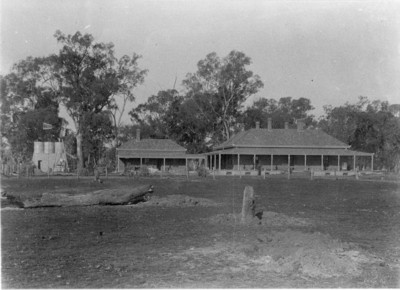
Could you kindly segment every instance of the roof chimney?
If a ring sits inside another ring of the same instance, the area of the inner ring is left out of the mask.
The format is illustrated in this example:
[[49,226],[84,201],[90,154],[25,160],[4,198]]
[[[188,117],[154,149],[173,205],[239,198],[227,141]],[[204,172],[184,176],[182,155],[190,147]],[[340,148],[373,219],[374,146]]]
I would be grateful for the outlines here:
[[256,123],[256,129],[260,129],[260,123],[258,120]]
[[287,129],[289,129],[289,123],[286,121],[284,124],[284,128]]
[[302,119],[298,119],[300,120],[297,120],[297,131],[300,132],[304,131],[304,127],[305,125],[303,120]]
[[136,141],[140,141],[140,137],[141,139],[140,134],[140,130],[138,127],[136,130]]
[[272,118],[268,118],[268,131],[272,131]]

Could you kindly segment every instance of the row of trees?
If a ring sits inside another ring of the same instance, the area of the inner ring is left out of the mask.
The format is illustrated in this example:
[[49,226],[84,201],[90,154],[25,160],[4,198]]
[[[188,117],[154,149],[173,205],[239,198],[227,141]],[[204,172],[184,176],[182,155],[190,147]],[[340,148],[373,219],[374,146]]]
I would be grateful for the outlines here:
[[[134,101],[133,89],[143,82],[147,71],[139,68],[138,63],[140,56],[134,53],[132,57],[125,55],[118,60],[114,54],[114,47],[112,43],[97,43],[91,35],[78,32],[73,35],[66,35],[58,30],[54,36],[61,45],[60,53],[40,58],[29,57],[14,65],[10,74],[1,77],[1,99],[2,143],[5,138],[10,145],[14,156],[19,160],[29,160],[32,155],[34,140],[53,141],[58,139],[65,126],[58,116],[60,103],[64,105],[76,128],[73,138],[76,145],[76,153],[78,161],[78,167],[83,168],[84,160],[99,156],[104,143],[111,142],[116,146],[117,142],[118,131],[121,125],[121,118],[127,103]],[[44,122],[52,125],[53,129],[49,131],[43,130],[42,126]]]
[[[170,138],[187,148],[190,153],[208,152],[213,146],[226,140],[239,131],[253,127],[256,121],[261,122],[261,127],[266,127],[268,118],[273,118],[273,128],[282,128],[285,121],[294,126],[295,119],[304,119],[308,128],[320,128],[339,139],[351,145],[353,149],[376,153],[377,165],[392,169],[399,165],[400,151],[400,134],[399,105],[390,105],[386,102],[372,101],[362,96],[357,103],[336,107],[326,106],[324,116],[317,120],[310,112],[314,109],[309,99],[287,97],[276,99],[261,98],[245,108],[244,103],[264,86],[260,78],[248,69],[251,59],[242,52],[234,51],[222,58],[213,52],[198,62],[196,72],[188,74],[182,84],[184,88],[180,91],[173,89],[160,91],[129,112],[133,124],[123,126],[121,122],[127,103],[135,100],[133,90],[144,81],[147,71],[138,67],[139,55],[125,56],[119,59],[115,58],[113,44],[96,43],[91,35],[78,33],[68,36],[57,30],[54,37],[61,45],[60,53],[41,58],[30,57],[15,64],[10,74],[1,77],[1,136],[9,143],[15,158],[22,161],[31,159],[34,140],[54,141],[63,136],[66,143],[70,145],[70,153],[78,157],[80,167],[84,166],[84,160],[98,160],[110,153],[123,142],[134,137],[135,128],[140,128],[143,136],[155,138]],[[60,134],[65,126],[65,121],[58,117],[60,104],[64,105],[76,128],[75,133]],[[47,131],[43,130],[41,123],[51,123],[54,129]],[[111,145],[112,151],[104,149],[106,143]]]

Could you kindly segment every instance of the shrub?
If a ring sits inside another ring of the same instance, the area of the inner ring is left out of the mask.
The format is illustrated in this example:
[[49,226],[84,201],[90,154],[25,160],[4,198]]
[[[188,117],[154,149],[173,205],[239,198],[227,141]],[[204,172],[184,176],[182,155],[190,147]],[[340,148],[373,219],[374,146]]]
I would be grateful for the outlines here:
[[206,168],[202,166],[197,169],[198,176],[203,177],[207,177],[208,172]]
[[147,166],[141,166],[139,172],[139,176],[149,176],[150,172],[149,174],[149,170]]

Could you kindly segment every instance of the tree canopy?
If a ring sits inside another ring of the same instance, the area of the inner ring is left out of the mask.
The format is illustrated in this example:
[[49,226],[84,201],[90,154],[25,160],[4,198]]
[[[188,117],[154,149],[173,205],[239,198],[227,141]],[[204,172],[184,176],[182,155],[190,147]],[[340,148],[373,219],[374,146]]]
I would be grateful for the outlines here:
[[258,75],[254,75],[254,73],[246,68],[251,64],[251,59],[242,52],[236,51],[231,51],[226,57],[220,58],[214,52],[207,55],[205,59],[199,61],[197,65],[197,72],[193,73],[189,73],[183,83],[187,91],[186,98],[193,100],[202,116],[204,118],[214,122],[217,128],[213,133],[213,138],[216,142],[220,142],[229,139],[237,126],[235,126],[244,102],[251,96],[257,93],[259,89],[263,87],[263,83]]
[[314,116],[309,113],[315,108],[311,104],[310,100],[306,98],[295,99],[291,97],[285,97],[278,100],[273,99],[261,98],[254,102],[253,105],[247,108],[242,115],[242,122],[244,125],[245,129],[252,128],[257,121],[260,122],[260,126],[266,128],[268,123],[268,118],[272,118],[272,124],[273,128],[283,128],[285,122],[288,122],[290,126],[294,126],[296,120],[301,119],[304,121],[306,126],[311,126],[314,122]]
[[360,97],[358,102],[355,104],[346,103],[345,105],[337,107],[327,106],[324,108],[325,114],[318,123],[320,127],[329,134],[350,145],[352,149],[366,152],[375,153],[376,166],[379,168],[385,168],[391,170],[399,170],[400,158],[400,118],[395,116],[391,110],[388,103],[377,100],[372,102],[365,97]]
[[[31,159],[33,151],[33,143],[35,140],[44,141],[54,141],[58,140],[63,120],[58,117],[59,105],[56,99],[57,95],[54,91],[47,89],[51,83],[49,82],[47,66],[49,62],[49,58],[35,58],[30,57],[17,63],[12,68],[11,73],[1,78],[1,131],[2,137],[7,139],[7,141],[10,145],[13,156],[20,161],[26,161]],[[51,124],[53,128],[50,130],[43,130],[43,123]]]
[[[250,71],[251,58],[242,52],[233,50],[227,56],[219,57],[214,51],[198,62],[196,72],[188,73],[183,82],[183,90],[169,89],[160,91],[129,112],[133,124],[121,124],[127,103],[135,100],[134,89],[143,83],[147,72],[137,64],[141,57],[134,53],[130,56],[125,55],[117,59],[114,52],[114,44],[95,41],[92,35],[78,32],[70,36],[58,31],[54,35],[61,47],[59,53],[39,58],[29,57],[16,63],[9,74],[0,77],[2,148],[6,139],[15,157],[19,160],[29,160],[32,155],[34,141],[57,141],[65,121],[58,116],[60,103],[64,105],[76,128],[75,134],[68,134],[68,147],[75,146],[80,168],[84,166],[84,160],[96,162],[107,159],[122,142],[135,137],[135,129],[140,127],[142,136],[153,138],[171,138],[193,153],[205,152],[228,139],[242,129],[252,128],[259,121],[264,129],[268,123],[268,118],[272,119],[274,128],[283,128],[286,121],[293,127],[297,119],[302,119],[308,127],[318,127],[340,140],[350,145],[353,150],[375,153],[375,164],[380,168],[399,170],[400,158],[400,105],[379,101],[371,101],[365,97],[360,97],[357,103],[334,107],[329,105],[324,107],[325,114],[317,121],[311,113],[314,108],[308,98],[283,97],[278,100],[270,98],[258,98],[253,104],[245,106],[247,100],[256,94],[264,85],[259,76]],[[43,123],[52,124],[52,130],[43,130]],[[112,142],[114,150],[105,150],[105,144]]]

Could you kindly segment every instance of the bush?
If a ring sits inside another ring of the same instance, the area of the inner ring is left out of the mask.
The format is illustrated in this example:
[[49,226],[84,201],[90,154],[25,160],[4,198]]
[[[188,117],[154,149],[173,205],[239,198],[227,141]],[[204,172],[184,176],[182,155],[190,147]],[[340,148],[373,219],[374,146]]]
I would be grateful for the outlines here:
[[199,167],[197,170],[198,176],[203,177],[207,177],[208,172],[206,168],[202,166],[203,167]]
[[77,171],[78,171],[78,175],[81,176],[89,176],[90,174],[90,172],[88,168],[78,168]]
[[139,172],[139,176],[149,176],[150,172],[149,174],[149,170],[147,166],[141,166]]

